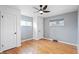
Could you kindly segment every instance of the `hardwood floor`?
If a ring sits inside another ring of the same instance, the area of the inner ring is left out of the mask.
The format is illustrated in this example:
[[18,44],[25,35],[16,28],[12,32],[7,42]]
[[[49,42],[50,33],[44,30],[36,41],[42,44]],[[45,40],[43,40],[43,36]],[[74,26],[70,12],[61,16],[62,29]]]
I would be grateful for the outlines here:
[[66,44],[59,42],[55,42],[48,40],[31,40],[23,42],[21,47],[14,48],[3,52],[0,54],[77,54],[77,51],[76,46],[74,46]]

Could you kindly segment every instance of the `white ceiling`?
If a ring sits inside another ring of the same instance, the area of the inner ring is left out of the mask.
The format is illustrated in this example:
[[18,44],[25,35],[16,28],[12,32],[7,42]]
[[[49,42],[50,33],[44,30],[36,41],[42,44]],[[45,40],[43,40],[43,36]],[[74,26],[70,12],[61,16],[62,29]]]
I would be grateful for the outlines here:
[[36,7],[39,8],[39,6],[37,5],[14,5],[16,6],[12,6],[18,8],[21,10],[21,14],[28,16],[32,16],[36,15],[40,16],[47,17],[53,16],[66,13],[76,11],[78,10],[78,5],[48,5],[48,6],[47,10],[51,11],[51,12],[43,14],[43,15],[38,14],[40,13],[35,13],[33,12],[38,11],[32,7]]

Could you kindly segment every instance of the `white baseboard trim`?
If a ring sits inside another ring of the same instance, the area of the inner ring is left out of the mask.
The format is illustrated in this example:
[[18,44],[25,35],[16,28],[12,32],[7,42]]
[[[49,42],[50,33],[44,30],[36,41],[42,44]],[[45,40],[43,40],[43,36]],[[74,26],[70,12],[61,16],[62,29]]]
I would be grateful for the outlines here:
[[20,44],[15,47],[20,47],[22,45]]
[[76,44],[74,44],[62,41],[58,41],[60,42],[71,45],[76,46],[78,45]]
[[40,40],[42,38],[29,38],[31,39],[27,39],[20,41],[22,42],[30,40]]
[[22,42],[29,41],[27,40],[32,40],[34,38],[29,38],[31,39],[27,39],[20,41]]
[[40,38],[32,38],[35,40],[39,40],[43,38],[44,37]]

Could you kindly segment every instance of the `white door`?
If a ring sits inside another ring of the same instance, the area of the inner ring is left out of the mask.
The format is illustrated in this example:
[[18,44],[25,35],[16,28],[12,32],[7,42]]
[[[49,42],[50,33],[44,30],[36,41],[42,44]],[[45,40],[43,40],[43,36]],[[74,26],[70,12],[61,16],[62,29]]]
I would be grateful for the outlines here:
[[10,49],[16,47],[16,16],[12,14],[8,13],[4,13],[1,20],[1,42],[2,40],[1,45],[2,45],[1,49],[4,50]]

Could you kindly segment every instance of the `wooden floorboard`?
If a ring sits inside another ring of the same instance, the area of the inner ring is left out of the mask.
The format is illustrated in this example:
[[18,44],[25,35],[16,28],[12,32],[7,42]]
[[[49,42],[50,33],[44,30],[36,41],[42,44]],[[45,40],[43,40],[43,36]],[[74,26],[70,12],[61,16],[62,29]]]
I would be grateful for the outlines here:
[[19,47],[7,50],[1,53],[2,54],[77,54],[77,50],[76,46],[70,45],[63,43],[59,42],[55,42],[48,40],[31,40],[23,42],[21,47]]

